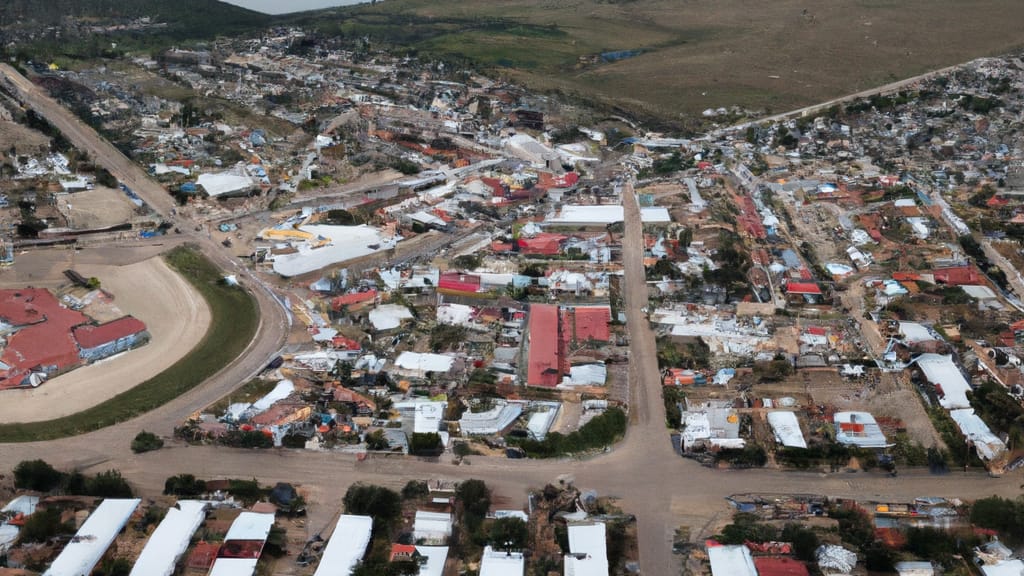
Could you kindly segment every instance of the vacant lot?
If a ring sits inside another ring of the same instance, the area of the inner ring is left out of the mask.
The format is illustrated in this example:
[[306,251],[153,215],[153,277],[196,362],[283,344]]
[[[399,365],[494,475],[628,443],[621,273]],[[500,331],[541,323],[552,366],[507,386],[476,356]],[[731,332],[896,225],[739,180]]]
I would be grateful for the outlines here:
[[[738,105],[757,110],[784,111],[979,57],[1007,52],[1022,44],[1018,23],[1024,21],[1024,3],[1014,0],[859,0],[819,3],[791,0],[752,2],[745,0],[641,0],[621,2],[526,0],[494,1],[456,0],[440,3],[430,0],[389,0],[380,4],[338,11],[345,19],[318,18],[320,25],[348,34],[368,34],[376,42],[388,40],[428,53],[459,57],[494,67],[535,87],[557,90],[679,121],[710,107]],[[609,51],[641,50],[641,55],[613,62],[580,61]]]

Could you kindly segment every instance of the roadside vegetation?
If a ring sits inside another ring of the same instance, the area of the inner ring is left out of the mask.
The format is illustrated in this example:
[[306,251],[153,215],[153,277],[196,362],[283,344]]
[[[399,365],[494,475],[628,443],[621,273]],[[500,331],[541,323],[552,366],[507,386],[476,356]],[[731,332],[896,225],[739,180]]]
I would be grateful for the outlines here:
[[624,435],[628,421],[626,414],[622,409],[615,407],[593,418],[578,430],[566,435],[556,432],[549,433],[543,441],[529,439],[515,440],[509,443],[519,446],[530,458],[551,458],[594,451],[608,447]]
[[165,255],[167,262],[202,294],[211,311],[211,325],[202,341],[185,356],[166,370],[133,388],[82,412],[51,420],[28,423],[10,423],[0,425],[0,438],[4,442],[21,442],[51,440],[82,434],[122,422],[156,408],[192,389],[238,357],[254,336],[258,322],[258,311],[254,299],[245,291],[222,283],[220,270],[196,250],[189,247],[178,247]]

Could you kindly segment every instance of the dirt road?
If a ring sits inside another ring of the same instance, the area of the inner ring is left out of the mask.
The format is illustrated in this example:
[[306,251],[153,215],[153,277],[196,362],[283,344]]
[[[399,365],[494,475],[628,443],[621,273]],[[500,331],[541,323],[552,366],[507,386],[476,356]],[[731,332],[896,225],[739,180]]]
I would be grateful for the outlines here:
[[[192,232],[194,226],[182,223],[183,234],[174,236],[168,244],[195,243],[203,253],[228,274],[237,274],[242,286],[247,286],[259,305],[260,323],[256,334],[243,354],[209,380],[171,403],[136,420],[100,433],[112,433],[111,438],[124,437],[126,427],[140,428],[144,419],[150,429],[169,431],[187,415],[224,395],[247,380],[282,348],[288,332],[288,321],[284,310],[270,289],[242,269],[229,253],[206,236]],[[61,131],[73,145],[89,154],[97,164],[103,166],[147,203],[153,211],[166,218],[170,216],[174,207],[173,199],[160,184],[150,178],[147,172],[128,158],[91,128],[8,64],[0,64],[0,79],[24,105],[34,110]],[[75,450],[77,438],[55,443],[58,451]],[[108,250],[100,249],[92,254],[107,254]],[[133,251],[129,248],[122,253],[130,257]],[[118,264],[117,259],[105,263]]]

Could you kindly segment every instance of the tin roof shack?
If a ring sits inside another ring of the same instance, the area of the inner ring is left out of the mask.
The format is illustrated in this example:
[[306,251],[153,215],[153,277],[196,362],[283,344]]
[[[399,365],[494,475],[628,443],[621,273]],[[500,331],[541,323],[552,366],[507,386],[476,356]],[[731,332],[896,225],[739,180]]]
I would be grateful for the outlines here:
[[784,557],[755,556],[754,563],[759,576],[809,576],[809,572],[805,564],[792,558]]
[[451,512],[437,512],[416,510],[413,528],[413,539],[418,542],[422,540],[424,544],[433,544],[442,545],[447,543],[452,534],[453,518]]
[[730,400],[707,400],[700,402],[693,402],[687,397],[686,402],[686,411],[682,413],[681,422],[683,429],[680,439],[683,451],[690,452],[700,448],[708,449],[741,448],[745,447],[745,441],[739,437],[740,425],[740,417]]
[[881,429],[872,415],[865,412],[838,412],[833,416],[836,429],[836,441],[841,444],[854,446],[862,448],[885,448],[889,445]]

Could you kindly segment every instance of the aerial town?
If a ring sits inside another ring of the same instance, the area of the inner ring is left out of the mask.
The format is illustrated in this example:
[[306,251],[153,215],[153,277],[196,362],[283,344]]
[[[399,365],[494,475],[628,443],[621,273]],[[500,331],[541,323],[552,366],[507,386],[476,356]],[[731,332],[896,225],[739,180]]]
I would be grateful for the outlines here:
[[312,35],[293,27],[274,27],[261,34],[92,62],[10,61],[0,71],[0,576],[539,575],[1024,575],[1024,361],[1024,55],[984,58],[863,95],[763,120],[729,124],[733,109],[708,109],[705,134],[657,133],[636,121],[459,67]]

